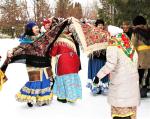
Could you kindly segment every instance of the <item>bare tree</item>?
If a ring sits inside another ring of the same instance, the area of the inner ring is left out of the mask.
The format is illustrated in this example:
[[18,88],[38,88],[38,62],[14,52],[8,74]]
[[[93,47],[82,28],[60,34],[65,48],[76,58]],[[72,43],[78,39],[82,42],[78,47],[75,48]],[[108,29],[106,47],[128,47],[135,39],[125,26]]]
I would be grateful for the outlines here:
[[26,21],[27,16],[26,15],[25,8],[25,4],[22,2],[17,1],[19,0],[5,0],[1,6],[1,16],[0,23],[1,23],[0,27],[2,30],[2,31],[10,34],[12,30],[13,31],[16,30],[17,34],[17,35],[21,32],[22,32],[24,24]]
[[61,17],[66,18],[68,15],[69,10],[71,6],[72,5],[70,0],[58,0],[56,4],[55,15],[57,17]]
[[43,18],[44,17],[51,17],[51,13],[50,4],[45,0],[33,0],[33,5],[34,9],[33,7],[34,11],[34,17],[36,22],[40,23],[40,22]]

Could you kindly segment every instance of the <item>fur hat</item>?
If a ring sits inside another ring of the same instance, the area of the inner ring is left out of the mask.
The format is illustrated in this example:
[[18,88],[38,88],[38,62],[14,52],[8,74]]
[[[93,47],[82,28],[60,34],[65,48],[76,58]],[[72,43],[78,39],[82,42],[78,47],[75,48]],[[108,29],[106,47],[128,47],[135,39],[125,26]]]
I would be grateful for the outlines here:
[[136,16],[133,20],[133,24],[134,26],[141,25],[146,25],[146,19],[142,16]]

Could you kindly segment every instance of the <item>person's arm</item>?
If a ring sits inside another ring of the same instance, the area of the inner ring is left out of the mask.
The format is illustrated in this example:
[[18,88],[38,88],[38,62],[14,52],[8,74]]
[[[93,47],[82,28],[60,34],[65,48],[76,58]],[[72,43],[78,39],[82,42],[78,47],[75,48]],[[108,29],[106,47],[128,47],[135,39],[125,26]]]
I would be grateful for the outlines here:
[[56,57],[58,48],[58,46],[54,46],[54,48],[53,46],[50,52],[51,60],[51,64],[52,68],[53,78],[55,78],[56,74],[56,69],[55,71],[56,67],[56,59],[57,61]]
[[138,42],[136,36],[136,34],[134,33],[132,33],[131,40],[132,43],[135,48],[139,47],[138,46]]
[[117,47],[115,46],[109,46],[106,51],[106,56],[107,60],[105,65],[101,68],[97,74],[97,76],[100,80],[101,79],[111,72],[113,70],[114,70],[117,64],[117,56],[118,58],[117,53]]

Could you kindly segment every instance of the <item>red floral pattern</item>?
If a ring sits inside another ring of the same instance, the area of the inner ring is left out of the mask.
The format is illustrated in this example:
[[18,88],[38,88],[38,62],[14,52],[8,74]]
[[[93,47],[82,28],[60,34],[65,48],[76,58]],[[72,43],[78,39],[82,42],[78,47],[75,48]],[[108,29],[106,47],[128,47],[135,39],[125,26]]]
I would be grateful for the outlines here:
[[96,43],[101,43],[108,42],[109,38],[110,38],[110,34],[108,32],[98,28],[98,27],[93,26],[88,24],[83,24],[85,25],[82,25],[83,32],[85,36],[86,40],[87,47],[91,45],[94,45]]
[[114,45],[123,50],[124,53],[132,60],[133,60],[133,56],[135,51],[135,49],[130,41],[130,40],[127,36],[126,34],[122,33],[119,34],[114,37],[112,37],[112,38],[109,42],[110,47],[111,45],[115,46]]

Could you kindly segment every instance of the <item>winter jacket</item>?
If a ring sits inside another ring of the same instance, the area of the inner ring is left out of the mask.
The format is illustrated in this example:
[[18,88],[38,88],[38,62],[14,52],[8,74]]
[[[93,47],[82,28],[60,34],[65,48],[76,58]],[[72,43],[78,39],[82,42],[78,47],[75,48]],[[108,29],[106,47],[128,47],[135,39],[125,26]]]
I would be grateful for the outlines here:
[[97,74],[100,80],[101,79],[106,75],[110,73],[109,94],[108,92],[108,103],[113,106],[118,107],[130,107],[139,105],[140,100],[139,85],[139,79],[137,67],[138,63],[138,56],[136,50],[133,56],[133,61],[128,57],[125,54],[121,49],[116,46],[108,46],[106,53],[107,62]]

